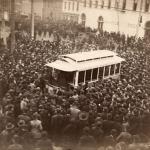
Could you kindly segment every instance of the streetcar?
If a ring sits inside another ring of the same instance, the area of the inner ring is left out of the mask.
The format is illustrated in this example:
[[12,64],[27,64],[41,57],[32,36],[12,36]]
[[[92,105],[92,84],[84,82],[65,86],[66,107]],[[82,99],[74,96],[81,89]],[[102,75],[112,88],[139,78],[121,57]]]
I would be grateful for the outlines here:
[[48,76],[49,80],[48,80],[50,85],[58,87],[62,87],[64,88],[68,86],[70,86],[76,88],[80,85],[84,85],[86,83],[91,83],[96,82],[100,80],[111,78],[119,78],[120,74],[121,66],[121,64],[126,60],[118,56],[118,54],[112,51],[106,50],[95,50],[97,51],[81,52],[63,55],[60,55],[56,61],[49,63],[46,64]]

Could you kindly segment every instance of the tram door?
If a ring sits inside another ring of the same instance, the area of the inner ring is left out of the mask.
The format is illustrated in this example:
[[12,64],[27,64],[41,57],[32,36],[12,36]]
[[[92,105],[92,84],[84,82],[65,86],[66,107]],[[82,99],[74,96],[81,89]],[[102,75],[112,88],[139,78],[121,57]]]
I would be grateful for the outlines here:
[[103,77],[104,67],[100,67],[99,70],[99,79],[103,79]]

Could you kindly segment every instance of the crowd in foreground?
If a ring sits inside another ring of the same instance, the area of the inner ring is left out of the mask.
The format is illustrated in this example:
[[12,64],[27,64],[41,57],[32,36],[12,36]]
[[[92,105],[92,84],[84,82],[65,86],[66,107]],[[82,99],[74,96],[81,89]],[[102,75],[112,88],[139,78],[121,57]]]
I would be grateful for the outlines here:
[[[97,35],[94,33],[86,38],[79,40],[78,36],[79,30],[75,35],[63,29],[63,32],[57,32],[58,39],[54,42],[44,41],[36,41],[29,38],[20,38],[17,42],[15,50],[11,54],[9,49],[1,49],[0,62],[0,135],[0,150],[43,150],[68,149],[112,150],[146,150],[150,149],[149,145],[150,131],[150,85],[149,62],[150,58],[149,54],[150,48],[149,42],[145,39],[135,39],[135,37],[127,37],[118,33],[114,33],[102,32]],[[79,86],[77,89],[68,89],[68,91],[63,91],[60,89],[56,89],[49,91],[46,86],[44,64],[56,60],[58,55],[80,51],[96,50],[103,49],[115,50],[122,57],[127,60],[122,66],[120,79],[110,79],[101,81],[89,86],[88,84]],[[54,28],[60,29],[60,25]]]

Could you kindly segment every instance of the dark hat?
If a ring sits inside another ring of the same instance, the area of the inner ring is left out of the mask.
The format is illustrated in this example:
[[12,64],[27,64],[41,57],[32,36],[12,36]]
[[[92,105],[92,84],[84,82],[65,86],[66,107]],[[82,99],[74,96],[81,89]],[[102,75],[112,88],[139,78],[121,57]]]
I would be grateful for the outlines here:
[[89,114],[86,112],[83,112],[79,113],[79,120],[85,121],[86,120],[89,118]]

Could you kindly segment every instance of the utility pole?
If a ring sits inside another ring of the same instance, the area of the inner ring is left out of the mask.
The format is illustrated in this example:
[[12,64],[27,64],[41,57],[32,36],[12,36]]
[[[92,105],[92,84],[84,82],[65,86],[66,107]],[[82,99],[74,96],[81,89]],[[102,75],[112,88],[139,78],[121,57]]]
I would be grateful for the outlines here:
[[11,28],[10,26],[11,30],[11,35],[10,40],[11,38],[11,44],[10,49],[11,47],[11,51],[12,53],[15,47],[15,41],[16,43],[15,38],[15,0],[11,0],[11,11],[10,20],[10,24]]
[[138,20],[138,22],[136,30],[136,38],[138,38],[139,29],[141,21],[142,14],[143,0],[141,0],[140,7],[139,15]]
[[117,13],[117,21],[118,33],[120,30],[120,23],[119,18],[120,20],[119,15],[120,11],[119,13],[120,10],[119,9],[120,0],[116,0],[116,7],[117,11],[116,9]]
[[31,38],[34,39],[34,0],[31,0]]

